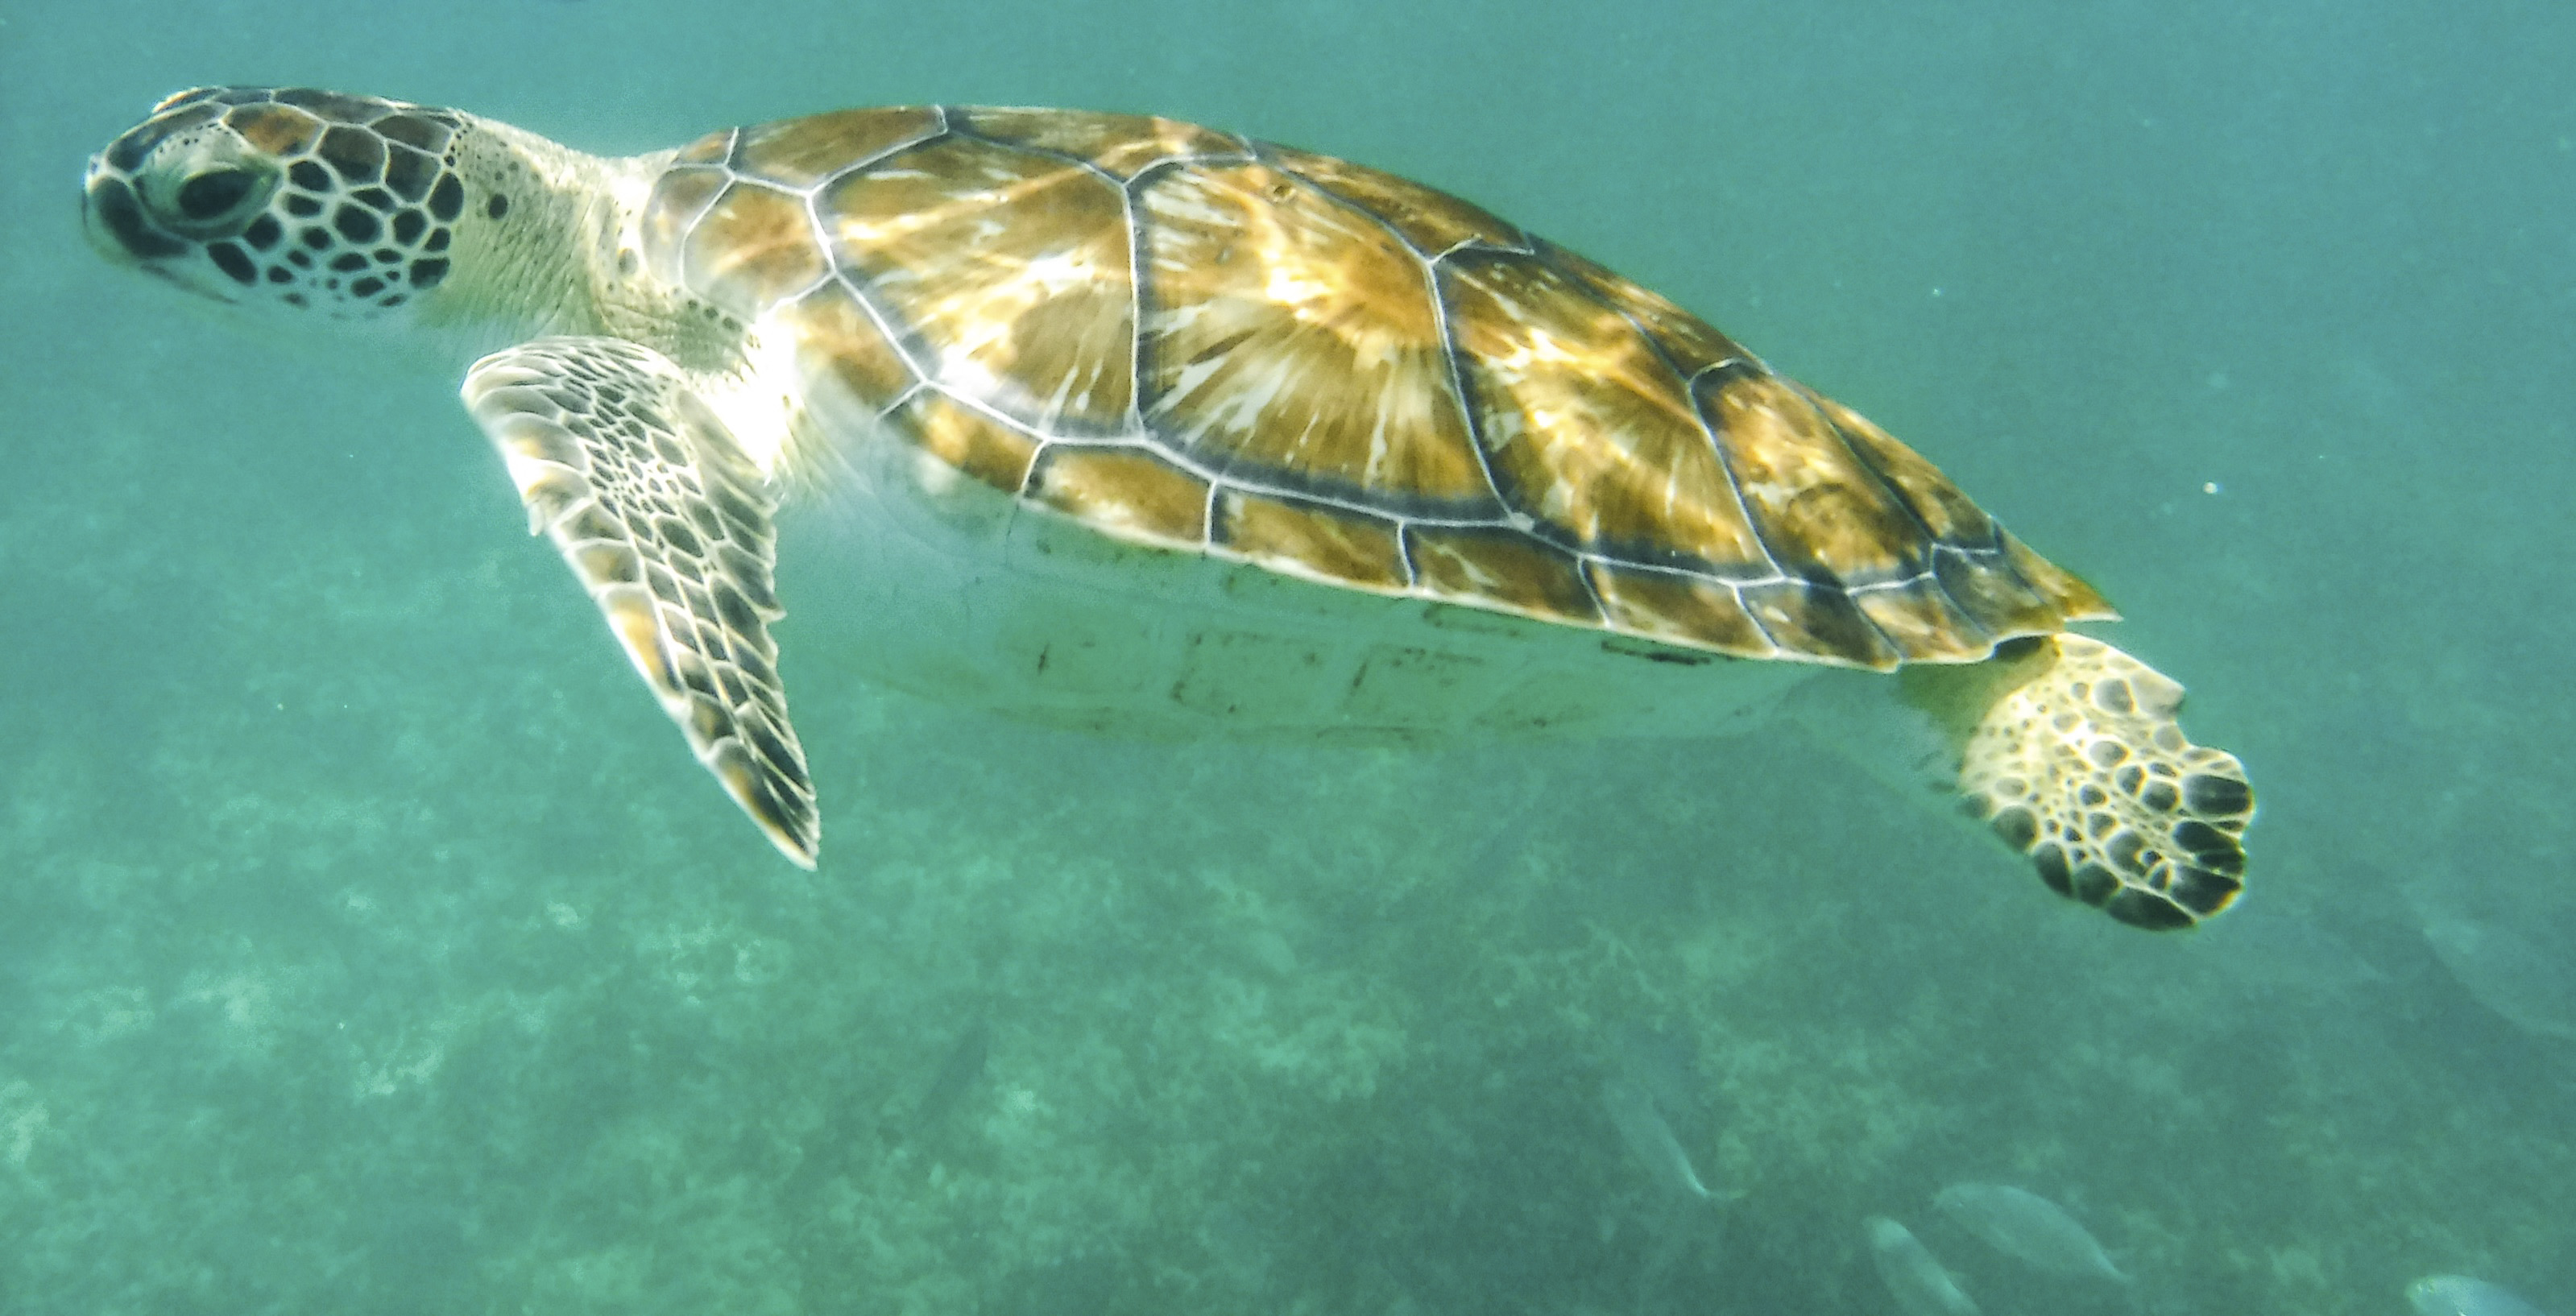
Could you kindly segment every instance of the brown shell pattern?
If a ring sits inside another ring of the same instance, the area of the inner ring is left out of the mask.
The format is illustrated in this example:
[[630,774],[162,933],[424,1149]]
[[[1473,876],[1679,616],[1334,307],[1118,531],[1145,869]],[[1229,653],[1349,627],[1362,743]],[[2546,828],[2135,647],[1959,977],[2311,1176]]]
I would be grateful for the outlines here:
[[644,227],[649,265],[732,315],[793,335],[809,401],[879,415],[887,429],[975,479],[1129,541],[1208,553],[1347,588],[1450,601],[1719,653],[1869,666],[1981,659],[2000,640],[2112,614],[2090,587],[2020,546],[1925,460],[1856,414],[1796,384],[1663,298],[1449,195],[1367,168],[1161,119],[1050,110],[911,107],[858,110],[716,133],[684,149],[658,183]]

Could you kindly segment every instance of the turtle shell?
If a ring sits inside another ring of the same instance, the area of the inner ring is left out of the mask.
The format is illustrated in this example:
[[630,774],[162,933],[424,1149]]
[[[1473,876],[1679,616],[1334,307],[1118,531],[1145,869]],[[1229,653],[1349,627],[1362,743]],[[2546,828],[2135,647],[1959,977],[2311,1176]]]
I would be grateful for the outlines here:
[[655,184],[641,228],[647,267],[791,352],[810,412],[860,407],[891,434],[976,480],[1125,540],[1206,553],[1347,588],[1448,601],[1725,654],[1890,668],[1904,661],[1975,661],[2005,639],[2111,613],[2097,593],[2012,539],[1925,460],[1855,413],[1790,381],[1672,302],[1453,196],[1362,166],[1168,120],[1056,110],[906,107],[856,110],[715,133],[679,151]]

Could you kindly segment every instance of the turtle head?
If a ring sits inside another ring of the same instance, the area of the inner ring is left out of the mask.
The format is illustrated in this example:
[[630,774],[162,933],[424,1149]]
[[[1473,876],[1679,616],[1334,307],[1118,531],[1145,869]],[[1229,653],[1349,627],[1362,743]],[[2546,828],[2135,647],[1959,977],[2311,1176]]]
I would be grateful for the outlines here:
[[[290,307],[339,319],[372,319],[398,313],[447,279],[455,227],[464,215],[468,190],[458,171],[458,149],[471,121],[453,112],[380,99],[305,89],[204,88],[172,96],[88,163],[83,220],[92,242],[107,256],[226,303]],[[497,193],[483,202],[497,220],[508,201]]]

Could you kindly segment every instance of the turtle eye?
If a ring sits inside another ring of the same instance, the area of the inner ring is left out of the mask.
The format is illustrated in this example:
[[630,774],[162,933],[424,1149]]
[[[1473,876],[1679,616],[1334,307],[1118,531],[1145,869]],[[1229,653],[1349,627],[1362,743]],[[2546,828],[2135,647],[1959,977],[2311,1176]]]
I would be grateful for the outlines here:
[[155,221],[175,235],[200,241],[237,236],[269,200],[281,180],[275,166],[259,160],[203,158],[216,153],[200,151],[197,159],[176,159],[167,169],[148,172],[137,182]]
[[225,168],[198,173],[184,181],[176,193],[176,203],[184,218],[201,223],[222,219],[237,209],[253,190],[258,180],[250,171],[236,168]]

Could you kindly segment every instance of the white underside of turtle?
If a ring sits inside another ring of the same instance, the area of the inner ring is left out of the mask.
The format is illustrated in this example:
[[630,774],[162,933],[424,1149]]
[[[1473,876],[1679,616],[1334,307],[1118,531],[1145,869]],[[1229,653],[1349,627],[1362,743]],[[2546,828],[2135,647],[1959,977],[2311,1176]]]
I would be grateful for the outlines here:
[[785,693],[827,698],[847,680],[1100,734],[1384,744],[1559,735],[1711,736],[1797,726],[1916,799],[1978,820],[2026,855],[2051,887],[2143,927],[2184,927],[2224,909],[2241,887],[2253,798],[2237,760],[2182,736],[2179,684],[2067,624],[2112,615],[2096,593],[2007,536],[1925,461],[1855,414],[1788,381],[1671,303],[1454,198],[1358,166],[1163,120],[1052,111],[897,107],[723,131],[677,151],[608,161],[460,112],[309,90],[207,89],[171,98],[91,162],[85,218],[107,255],[236,306],[513,340],[465,372],[466,406],[499,449],[536,532],[553,541],[701,762],[789,859],[814,864],[821,818]]

